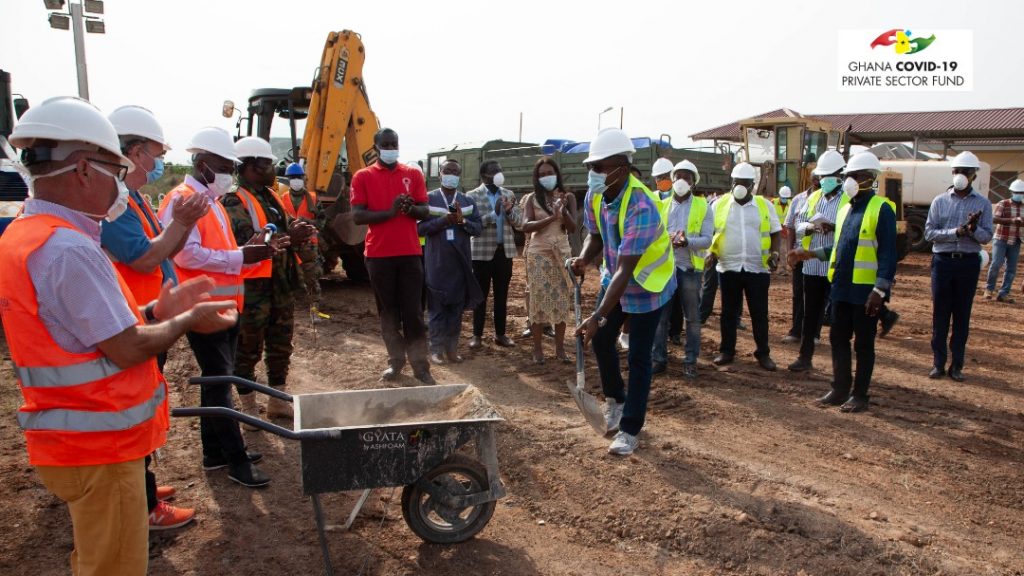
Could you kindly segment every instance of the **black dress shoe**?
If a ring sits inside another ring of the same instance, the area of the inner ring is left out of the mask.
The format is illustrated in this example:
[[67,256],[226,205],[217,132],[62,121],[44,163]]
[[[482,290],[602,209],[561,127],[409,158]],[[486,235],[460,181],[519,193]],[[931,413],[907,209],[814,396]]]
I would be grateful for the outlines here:
[[474,350],[479,349],[482,345],[481,337],[475,335],[470,339],[469,348]]
[[424,370],[418,372],[414,374],[414,378],[422,383],[426,385],[436,385],[436,382],[428,370]]
[[788,370],[794,372],[804,372],[812,370],[813,368],[812,362],[809,359],[799,358],[788,366]]
[[735,357],[731,354],[720,353],[712,359],[712,363],[717,366],[721,366],[729,364],[733,362]]
[[554,329],[551,325],[546,325],[543,331],[544,335],[550,337],[554,338],[556,335],[556,333]]
[[840,411],[846,413],[853,413],[867,411],[869,406],[867,399],[852,397],[839,407]]
[[777,365],[770,357],[766,355],[757,359],[759,366],[768,371],[773,372],[777,370]]
[[667,363],[659,362],[654,362],[652,365],[652,375],[655,375],[663,373],[667,371]]
[[397,379],[401,372],[401,368],[397,368],[393,366],[389,366],[382,374],[380,378],[381,381],[389,382]]
[[504,347],[515,347],[514,343],[505,335],[499,335],[501,336],[496,336],[494,340],[497,345]]
[[942,368],[937,366],[933,366],[928,375],[929,379],[937,379],[942,378],[945,374],[945,370]]
[[964,382],[965,378],[960,367],[956,366],[951,366],[949,370],[949,375],[952,380],[959,382]]
[[693,380],[697,378],[697,368],[695,364],[684,364],[683,369],[683,377],[689,380]]
[[834,389],[816,400],[817,404],[824,406],[838,406],[844,404],[849,399],[848,395],[837,393]]
[[270,477],[265,474],[257,468],[250,462],[246,462],[239,464],[229,466],[229,479],[247,487],[254,488],[267,486],[270,482]]

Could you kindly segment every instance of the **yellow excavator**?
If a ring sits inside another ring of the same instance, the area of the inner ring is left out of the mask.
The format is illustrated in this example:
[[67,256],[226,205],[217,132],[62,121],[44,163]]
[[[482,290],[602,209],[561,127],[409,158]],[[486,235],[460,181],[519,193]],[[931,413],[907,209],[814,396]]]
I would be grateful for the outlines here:
[[[327,220],[320,244],[326,264],[325,273],[333,270],[339,259],[349,279],[360,281],[368,280],[363,256],[366,227],[353,224],[349,184],[352,174],[376,161],[377,153],[373,145],[373,137],[380,127],[378,118],[370,107],[362,72],[366,52],[359,34],[349,30],[329,33],[312,84],[289,89],[261,88],[251,92],[246,110],[238,110],[232,101],[224,101],[223,113],[228,119],[239,113],[235,137],[255,135],[270,141],[280,159],[278,166],[279,177],[289,163],[298,162],[304,165],[308,190],[314,191],[324,206]],[[271,130],[275,117],[287,120],[289,129],[289,138],[273,138]],[[301,136],[299,123],[305,121]]]

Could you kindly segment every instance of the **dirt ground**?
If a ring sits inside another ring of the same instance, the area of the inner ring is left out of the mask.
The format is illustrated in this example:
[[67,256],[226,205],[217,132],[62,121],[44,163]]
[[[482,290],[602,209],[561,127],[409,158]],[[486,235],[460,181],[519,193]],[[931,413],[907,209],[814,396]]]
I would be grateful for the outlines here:
[[[717,316],[705,327],[698,382],[681,380],[681,348],[670,345],[670,372],[655,379],[640,451],[625,460],[606,455],[607,443],[585,424],[565,389],[574,367],[555,363],[532,367],[526,341],[510,351],[488,345],[459,366],[434,368],[441,383],[472,383],[479,387],[507,420],[497,428],[501,471],[508,491],[486,529],[468,543],[447,547],[422,543],[402,521],[398,490],[377,490],[352,530],[327,533],[338,574],[519,575],[691,574],[700,575],[1024,575],[1024,380],[1017,352],[1022,308],[976,299],[965,383],[929,379],[930,298],[927,255],[913,255],[900,266],[894,306],[903,318],[888,339],[879,341],[870,413],[851,415],[818,408],[812,402],[829,387],[830,369],[828,338],[820,346],[811,375],[769,374],[755,367],[751,334],[741,333],[737,363],[721,371],[709,364],[719,340]],[[201,472],[197,421],[176,418],[157,470],[159,482],[178,487],[177,505],[197,507],[198,521],[185,529],[151,536],[150,575],[302,575],[323,573],[310,501],[302,496],[297,444],[263,432],[245,432],[250,447],[266,454],[261,467],[274,478],[270,488],[253,491],[232,484],[224,471]],[[65,574],[72,541],[67,508],[41,486],[26,457],[22,437],[13,415],[20,399],[5,348],[0,403],[6,416],[0,422],[0,575]],[[370,289],[334,277],[325,280],[325,309],[333,319],[319,327],[316,347],[308,320],[299,314],[290,382],[292,393],[378,387],[385,360]],[[772,284],[771,331],[774,359],[783,367],[796,357],[796,347],[778,344],[788,328],[790,278],[776,277]],[[184,383],[197,370],[188,347],[180,342],[172,351],[167,373],[174,407],[198,404],[198,392]],[[525,322],[521,263],[518,259],[510,306],[511,324],[518,335]],[[343,524],[354,497],[340,493],[324,498],[328,524]],[[598,390],[594,360],[588,357],[588,385]],[[594,281],[589,279],[586,301],[593,301]],[[415,385],[407,374],[395,386]]]

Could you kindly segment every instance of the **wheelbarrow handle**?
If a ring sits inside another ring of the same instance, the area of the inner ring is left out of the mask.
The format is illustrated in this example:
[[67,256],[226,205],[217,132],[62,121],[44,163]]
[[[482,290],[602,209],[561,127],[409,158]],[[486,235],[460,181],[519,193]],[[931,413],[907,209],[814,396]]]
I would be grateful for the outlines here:
[[333,429],[326,429],[302,431],[294,431],[226,407],[185,407],[170,409],[171,417],[221,417],[228,418],[254,426],[264,431],[292,440],[333,440],[340,439],[342,434],[341,430]]
[[262,385],[252,381],[235,376],[209,376],[207,377],[193,377],[189,379],[189,383],[195,385],[226,384],[233,384],[259,392],[266,395],[274,397],[287,402],[293,402],[293,396],[271,387]]

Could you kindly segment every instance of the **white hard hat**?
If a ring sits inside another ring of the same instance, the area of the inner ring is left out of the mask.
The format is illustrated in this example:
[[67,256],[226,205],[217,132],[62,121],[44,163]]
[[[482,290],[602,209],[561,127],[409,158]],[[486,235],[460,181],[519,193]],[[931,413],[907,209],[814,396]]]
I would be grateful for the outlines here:
[[234,144],[230,135],[227,131],[222,128],[216,127],[206,127],[194,134],[187,146],[186,151],[191,154],[208,153],[230,160],[236,163],[241,163],[235,153]]
[[816,175],[823,176],[831,175],[846,166],[846,163],[842,156],[839,152],[832,150],[828,150],[818,158],[816,166],[812,173]]
[[700,174],[695,164],[688,160],[682,160],[674,166],[672,170],[673,174],[677,171],[682,170],[686,170],[691,171],[694,175],[694,185],[699,184],[700,180]]
[[731,173],[731,178],[736,179],[750,179],[752,180],[756,178],[756,172],[753,166],[746,162],[741,162],[734,167]]
[[652,177],[656,177],[666,175],[672,172],[673,165],[671,161],[665,158],[658,158],[653,164],[651,172]]
[[590,153],[583,163],[587,164],[617,155],[625,154],[631,161],[635,148],[631,140],[625,132],[618,128],[607,128],[600,131],[596,138],[590,144]]
[[265,158],[275,162],[277,159],[272,152],[272,148],[269,142],[259,137],[250,136],[239,139],[234,145],[235,154],[239,159],[251,157],[256,158]]
[[787,199],[792,197],[792,192],[790,187],[783,185],[779,190],[777,195],[781,198],[785,198]]
[[[80,142],[88,144],[116,155],[133,170],[135,165],[122,154],[117,133],[114,127],[98,108],[87,100],[70,96],[62,96],[48,99],[36,106],[29,109],[15,126],[8,142],[18,148],[32,148],[37,140],[51,140],[61,142]],[[72,146],[66,149],[67,154],[53,160],[63,160],[73,151],[84,149]]]
[[143,107],[135,105],[129,105],[118,108],[111,113],[108,118],[115,128],[119,136],[137,136],[159,143],[166,151],[172,148],[165,139],[163,129],[151,111]]
[[980,169],[980,162],[976,155],[969,151],[963,151],[954,158],[951,164],[951,168],[967,168]]
[[1011,184],[1009,188],[1011,192],[1018,192],[1016,193],[1024,192],[1024,180],[1016,179]]
[[844,172],[847,173],[863,170],[871,170],[879,172],[883,169],[877,156],[867,150],[856,154],[852,156]]

